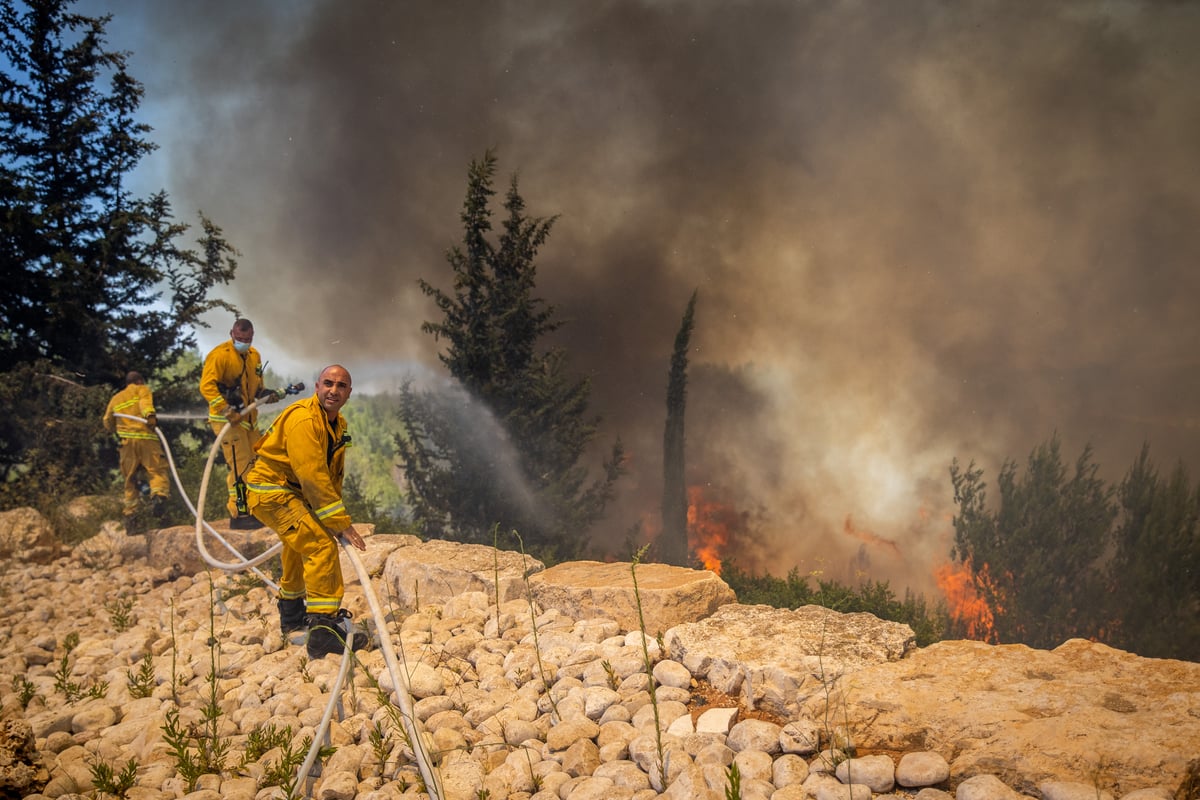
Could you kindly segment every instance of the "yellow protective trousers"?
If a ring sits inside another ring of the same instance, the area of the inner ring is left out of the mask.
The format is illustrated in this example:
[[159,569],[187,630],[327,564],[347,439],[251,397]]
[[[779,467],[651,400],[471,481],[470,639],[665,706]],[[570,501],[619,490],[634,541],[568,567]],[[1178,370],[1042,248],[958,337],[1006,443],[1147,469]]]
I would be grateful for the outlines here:
[[147,476],[151,494],[163,497],[169,496],[169,486],[167,464],[159,440],[127,438],[121,440],[119,460],[119,467],[124,479],[124,516],[130,516],[137,512],[141,499],[136,477],[139,468],[145,469]]
[[[238,515],[236,500],[236,484],[239,478],[245,475],[255,455],[254,446],[260,437],[260,433],[246,422],[242,422],[231,425],[221,442],[223,457],[229,468],[226,480],[228,493],[227,500],[227,509],[231,518]],[[215,435],[219,435],[226,423],[213,423],[211,425]]]
[[340,608],[344,590],[338,542],[319,522],[298,494],[283,491],[266,494],[251,492],[247,498],[251,513],[277,533],[283,545],[281,553],[282,573],[280,584],[280,598],[285,599],[305,598],[307,614],[334,614]]

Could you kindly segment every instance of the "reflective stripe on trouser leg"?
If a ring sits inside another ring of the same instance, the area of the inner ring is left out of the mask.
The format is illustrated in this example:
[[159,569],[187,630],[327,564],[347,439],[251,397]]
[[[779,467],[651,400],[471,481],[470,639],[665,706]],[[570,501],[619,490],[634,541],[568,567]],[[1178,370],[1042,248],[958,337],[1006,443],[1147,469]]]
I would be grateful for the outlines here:
[[284,492],[265,494],[250,492],[248,499],[251,512],[278,533],[283,545],[281,556],[283,574],[280,581],[281,595],[293,597],[306,596],[306,612],[316,614],[334,614],[340,606],[344,593],[339,546],[336,540],[317,522],[298,495]]

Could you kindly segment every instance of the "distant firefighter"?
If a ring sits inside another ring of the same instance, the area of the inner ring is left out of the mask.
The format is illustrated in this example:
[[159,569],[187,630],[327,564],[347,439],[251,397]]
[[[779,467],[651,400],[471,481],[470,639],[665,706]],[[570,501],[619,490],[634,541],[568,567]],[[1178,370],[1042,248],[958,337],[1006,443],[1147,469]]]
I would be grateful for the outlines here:
[[244,475],[253,457],[254,446],[261,436],[256,427],[257,410],[242,411],[256,399],[274,403],[280,399],[280,394],[264,387],[262,357],[252,345],[254,334],[253,324],[248,319],[237,319],[230,332],[230,338],[210,351],[205,359],[199,388],[208,406],[209,420],[214,434],[219,434],[228,421],[230,427],[222,440],[222,452],[229,471],[227,477],[227,508],[230,515],[230,528],[246,530],[261,528],[263,524],[250,514],[246,505]]
[[[103,417],[104,427],[111,433],[115,433],[120,441],[120,470],[124,478],[124,526],[127,534],[140,534],[145,532],[137,517],[142,505],[137,476],[139,469],[145,470],[150,488],[149,512],[157,521],[161,521],[169,491],[167,465],[161,444],[154,430],[157,422],[152,393],[141,374],[131,370],[126,376],[126,386],[110,399]],[[144,418],[146,422],[115,416],[118,414]]]

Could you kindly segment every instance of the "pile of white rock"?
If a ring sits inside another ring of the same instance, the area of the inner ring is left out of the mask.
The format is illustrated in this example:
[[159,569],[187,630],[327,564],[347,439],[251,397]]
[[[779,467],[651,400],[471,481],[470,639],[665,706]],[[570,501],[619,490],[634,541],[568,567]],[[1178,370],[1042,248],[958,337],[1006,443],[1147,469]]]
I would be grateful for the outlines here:
[[[896,793],[926,799],[999,800],[1021,796],[993,775],[976,775],[951,785],[950,766],[937,752],[852,756],[828,746],[852,742],[855,732],[821,719],[770,719],[735,708],[699,708],[696,678],[654,638],[607,619],[577,620],[523,600],[493,604],[487,593],[470,590],[438,604],[390,610],[386,631],[403,665],[414,711],[435,764],[441,798],[560,800],[741,797],[745,800],[867,800]],[[96,797],[97,764],[118,775],[128,763],[136,763],[136,785],[124,793],[131,800],[166,798],[249,800],[284,797],[282,787],[263,783],[284,752],[278,747],[245,761],[248,744],[257,732],[290,729],[293,751],[317,730],[341,666],[340,656],[309,663],[304,649],[281,640],[272,593],[242,577],[219,574],[179,575],[139,563],[99,571],[65,557],[49,565],[9,565],[3,579],[7,626],[0,631],[0,687],[6,742],[0,745],[0,788],[32,799]],[[382,652],[364,651],[341,692],[341,713],[328,730],[334,751],[300,790],[323,800],[358,797],[367,800],[430,795],[401,729]],[[206,730],[227,747],[222,773],[202,775],[188,786],[163,735],[169,712],[203,738]],[[1049,781],[1039,787],[1044,800],[1111,800],[1095,784]],[[1168,800],[1172,790],[1164,786],[1125,794],[1125,800]],[[26,789],[12,788],[24,775]]]

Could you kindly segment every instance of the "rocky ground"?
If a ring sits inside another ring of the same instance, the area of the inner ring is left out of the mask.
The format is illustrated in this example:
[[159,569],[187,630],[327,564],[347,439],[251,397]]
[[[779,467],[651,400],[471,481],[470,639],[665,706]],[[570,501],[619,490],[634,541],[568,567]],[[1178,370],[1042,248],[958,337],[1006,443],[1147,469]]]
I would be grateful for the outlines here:
[[[1047,652],[955,642],[914,651],[894,624],[816,609],[791,612],[726,603],[711,612],[691,577],[644,565],[650,636],[630,623],[609,566],[564,565],[541,571],[536,594],[527,560],[454,545],[373,537],[367,561],[385,611],[384,629],[401,663],[435,785],[432,792],[400,722],[402,708],[379,647],[360,654],[340,693],[328,736],[333,749],[295,792],[321,798],[436,796],[450,799],[729,798],[736,765],[739,798],[869,800],[893,794],[965,800],[1035,796],[1051,800],[1167,799],[1180,788],[1200,747],[1200,665],[1143,659],[1084,642]],[[109,527],[91,543],[43,565],[7,559],[0,584],[7,616],[0,632],[0,797],[96,797],[98,785],[134,798],[282,798],[307,740],[316,734],[337,684],[341,657],[309,662],[303,649],[280,638],[272,591],[255,579],[189,567],[187,531],[138,542]],[[373,628],[361,585],[350,579],[347,600],[359,620]]]

